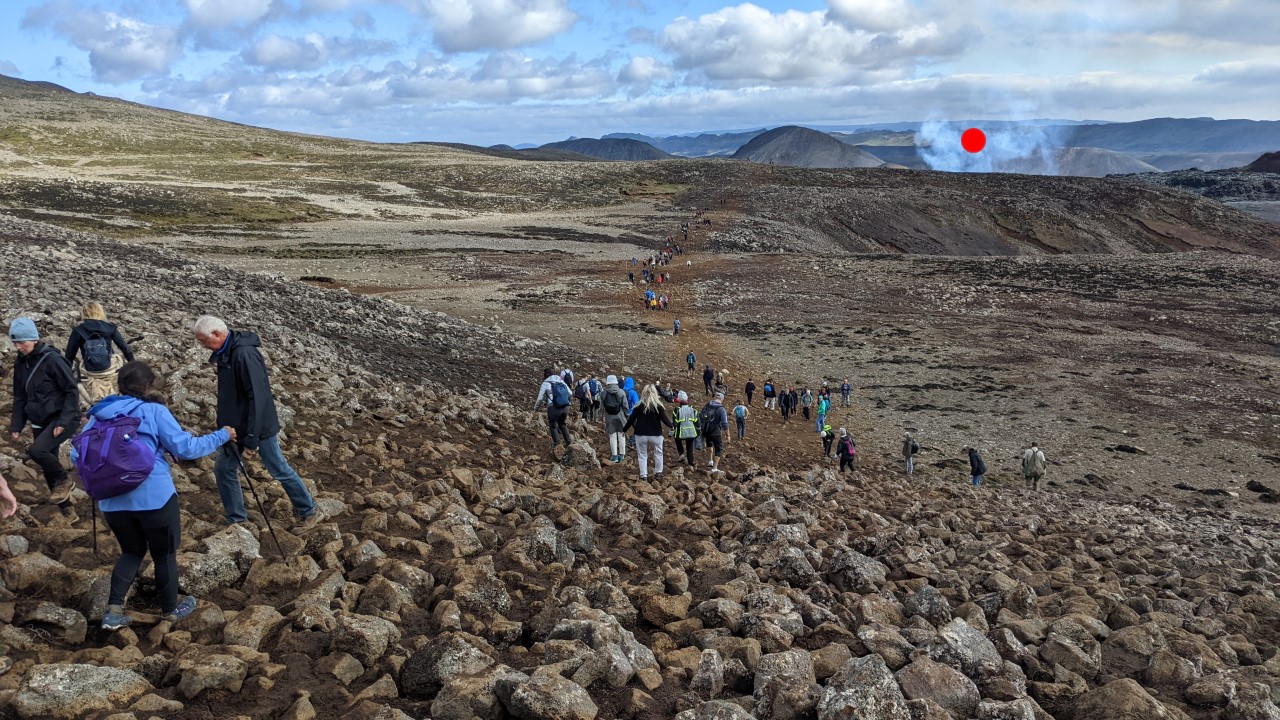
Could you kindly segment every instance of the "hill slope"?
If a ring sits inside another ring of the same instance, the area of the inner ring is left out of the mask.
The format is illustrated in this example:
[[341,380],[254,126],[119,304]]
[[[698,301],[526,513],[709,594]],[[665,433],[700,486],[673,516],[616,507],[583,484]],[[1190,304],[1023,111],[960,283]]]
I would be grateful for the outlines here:
[[866,168],[882,166],[883,161],[860,148],[846,144],[825,133],[797,126],[784,126],[764,133],[753,138],[732,155],[733,159],[750,161],[755,163],[807,168]]
[[672,156],[647,143],[633,139],[615,138],[599,139],[583,138],[544,144],[540,149],[551,149],[567,151],[601,159],[619,161],[642,161],[667,159]]
[[1280,121],[1228,120],[1215,120],[1208,118],[1160,118],[1131,122],[1063,128],[1066,132],[1064,145],[1076,147],[1093,147],[1132,153],[1211,153],[1264,152],[1280,145]]

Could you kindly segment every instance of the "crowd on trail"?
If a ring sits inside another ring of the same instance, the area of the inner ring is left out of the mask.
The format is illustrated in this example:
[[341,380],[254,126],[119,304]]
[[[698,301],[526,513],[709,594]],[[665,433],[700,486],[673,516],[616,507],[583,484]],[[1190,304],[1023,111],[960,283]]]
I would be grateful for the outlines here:
[[[155,581],[164,621],[177,622],[192,614],[198,604],[194,596],[180,596],[176,553],[181,543],[180,504],[167,456],[183,462],[217,454],[213,473],[227,524],[249,523],[240,477],[245,479],[272,536],[275,532],[244,460],[255,452],[268,473],[282,485],[297,518],[295,532],[306,533],[325,518],[303,481],[284,456],[278,436],[281,428],[259,337],[252,332],[229,329],[224,321],[214,316],[199,316],[191,327],[194,341],[209,350],[216,379],[216,431],[196,436],[180,426],[159,391],[164,382],[147,362],[139,359],[116,325],[108,322],[101,304],[89,301],[81,309],[82,322],[71,329],[68,344],[62,353],[45,341],[34,320],[24,316],[11,320],[7,334],[19,354],[13,365],[13,404],[9,431],[16,442],[29,426],[32,440],[25,454],[41,468],[50,500],[67,519],[74,519],[73,484],[58,455],[61,447],[70,440],[70,457],[85,493],[91,498],[94,523],[99,510],[121,549],[111,574],[108,604],[101,626],[108,631],[126,627],[133,622],[124,609],[129,592],[148,552],[155,566]],[[17,501],[4,478],[0,476],[0,516],[9,517],[17,511]]]

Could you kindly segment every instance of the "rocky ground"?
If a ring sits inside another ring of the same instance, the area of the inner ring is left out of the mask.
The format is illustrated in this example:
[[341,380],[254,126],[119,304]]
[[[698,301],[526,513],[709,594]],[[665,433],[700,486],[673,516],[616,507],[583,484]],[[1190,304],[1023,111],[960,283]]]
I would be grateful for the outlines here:
[[[287,429],[284,445],[332,518],[306,537],[287,531],[288,503],[274,482],[258,482],[284,552],[282,558],[257,512],[253,529],[223,528],[207,460],[176,469],[184,509],[183,584],[202,600],[197,614],[174,628],[157,621],[152,587],[144,579],[129,603],[139,623],[110,635],[97,629],[115,542],[100,531],[94,556],[86,497],[77,495],[75,518],[43,503],[42,483],[11,442],[0,459],[23,508],[0,526],[0,639],[16,664],[0,681],[0,715],[23,717],[708,718],[1280,718],[1280,534],[1273,511],[1245,487],[1215,496],[1169,486],[1179,466],[1204,461],[1187,482],[1197,490],[1234,488],[1247,478],[1274,488],[1276,444],[1275,265],[1224,258],[948,260],[691,255],[694,267],[674,266],[690,329],[679,338],[643,333],[614,261],[575,255],[557,281],[581,287],[571,321],[552,304],[497,309],[479,325],[368,295],[239,271],[184,255],[7,219],[0,221],[4,316],[28,312],[60,343],[86,286],[110,302],[107,310],[169,379],[170,406],[187,427],[212,429],[213,376],[186,330],[196,313],[217,312],[263,335]],[[858,408],[837,418],[856,430],[865,452],[858,472],[842,476],[811,451],[812,429],[758,416],[745,443],[731,443],[723,477],[669,465],[664,482],[637,482],[633,465],[599,465],[602,435],[578,421],[572,457],[547,458],[537,417],[527,410],[538,366],[558,361],[597,371],[624,337],[643,339],[632,369],[643,378],[672,374],[688,344],[734,373],[818,378],[834,367],[848,368],[858,386]],[[1031,497],[1016,491],[1008,458],[1027,429],[1067,439],[1051,453],[1053,486]],[[957,444],[977,438],[987,445],[993,483],[977,490],[962,484]],[[927,450],[910,481],[897,468],[892,442],[902,425],[917,426]],[[502,255],[475,252],[477,273]],[[459,293],[459,311],[487,305]],[[527,292],[496,283],[487,293]]]

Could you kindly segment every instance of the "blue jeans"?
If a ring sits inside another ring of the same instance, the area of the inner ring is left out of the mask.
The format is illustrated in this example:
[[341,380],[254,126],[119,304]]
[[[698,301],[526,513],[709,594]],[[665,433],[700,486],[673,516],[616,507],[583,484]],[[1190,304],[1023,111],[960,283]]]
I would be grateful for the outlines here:
[[[258,453],[263,465],[271,476],[279,482],[292,503],[295,515],[304,519],[317,510],[314,500],[296,471],[289,465],[280,448],[278,435],[260,441]],[[215,476],[227,521],[231,523],[248,520],[246,512],[243,492],[239,480],[239,468],[234,452],[230,447],[224,446],[218,453],[215,463]]]
[[816,431],[821,432],[825,423],[826,417],[826,413],[819,413],[816,418]]
[[984,475],[972,475],[972,484],[976,487],[981,485]]
[[913,475],[914,462],[913,461],[913,456],[908,456],[905,458],[906,468],[909,475]]

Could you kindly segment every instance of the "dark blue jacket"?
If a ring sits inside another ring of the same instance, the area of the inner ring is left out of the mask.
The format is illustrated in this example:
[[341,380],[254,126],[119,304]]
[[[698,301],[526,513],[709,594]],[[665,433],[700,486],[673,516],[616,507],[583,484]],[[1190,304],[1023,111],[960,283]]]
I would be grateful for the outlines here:
[[135,358],[132,351],[119,331],[116,325],[103,320],[91,319],[83,322],[73,329],[64,353],[67,363],[73,363],[86,340],[95,335],[107,338],[122,352],[126,362],[132,362]]
[[971,475],[976,476],[981,475],[985,475],[987,471],[985,464],[979,453],[974,449],[970,449],[968,453],[971,469]]
[[280,427],[267,369],[259,348],[260,338],[252,332],[231,331],[223,347],[211,355],[210,362],[215,363],[217,371],[217,425],[230,426],[236,430],[239,446],[256,451],[261,441],[279,434]]

